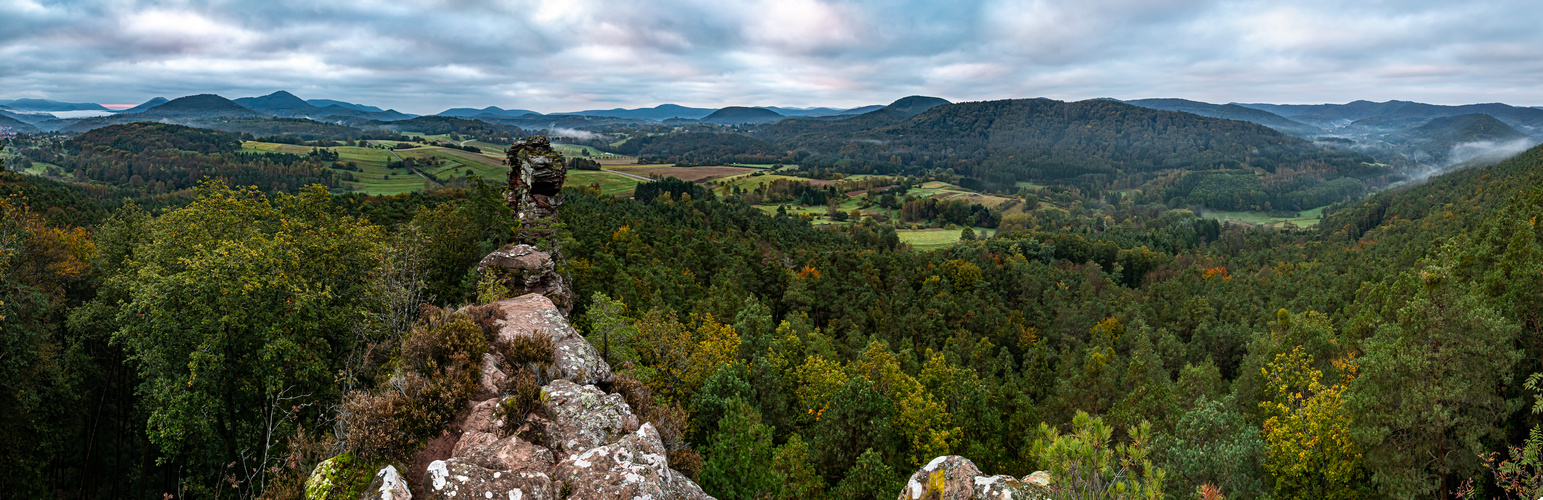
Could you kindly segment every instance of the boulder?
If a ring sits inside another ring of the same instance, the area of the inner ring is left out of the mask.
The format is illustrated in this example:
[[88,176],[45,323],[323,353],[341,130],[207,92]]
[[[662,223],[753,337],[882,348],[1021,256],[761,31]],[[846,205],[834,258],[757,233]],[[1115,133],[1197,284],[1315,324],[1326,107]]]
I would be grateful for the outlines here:
[[535,420],[542,423],[545,439],[554,453],[561,457],[582,453],[591,449],[613,443],[639,429],[640,419],[632,413],[624,398],[617,394],[608,394],[593,385],[579,385],[567,380],[559,379],[544,387],[545,399],[543,407],[546,418]]
[[376,473],[374,478],[365,489],[363,499],[368,500],[412,500],[412,495],[406,482],[401,476],[393,465],[387,465]]
[[971,460],[960,456],[951,455],[937,457],[914,473],[899,496],[899,500],[970,500],[974,495],[974,479],[982,473]]
[[612,444],[596,447],[565,459],[553,468],[553,477],[565,484],[571,500],[614,500],[639,498],[697,500],[711,499],[692,481],[668,466],[667,455],[659,434],[651,424],[643,424],[636,432],[629,434]]
[[376,472],[374,466],[357,459],[352,453],[345,453],[330,458],[318,464],[307,479],[305,486],[307,500],[353,500],[364,495],[372,479],[372,474]]
[[548,335],[552,340],[553,360],[545,369],[544,375],[547,380],[564,379],[580,384],[597,384],[611,381],[613,376],[610,367],[603,359],[600,352],[580,335],[547,297],[537,294],[529,294],[489,304],[496,308],[494,324],[496,339],[502,342],[510,342],[517,336]]
[[1018,479],[1006,475],[984,476],[973,462],[961,456],[941,456],[934,459],[911,476],[904,490],[899,493],[898,500],[1045,500],[1051,498],[1048,486],[1049,476],[1043,471]]
[[542,500],[556,500],[558,488],[544,472],[494,470],[465,462],[458,458],[443,461],[434,461],[428,467],[423,478],[422,490],[426,498],[432,500],[473,500],[477,499]]
[[551,254],[542,251],[530,245],[520,244],[510,244],[485,256],[478,264],[478,274],[497,272],[506,288],[514,295],[535,294],[544,295],[553,302],[560,313],[565,316],[571,311],[573,303],[573,293],[570,285],[565,278],[556,272],[555,262]]
[[546,471],[555,462],[551,451],[515,436],[500,438],[493,434],[475,431],[463,433],[453,452],[452,456],[475,465],[494,470],[517,471]]

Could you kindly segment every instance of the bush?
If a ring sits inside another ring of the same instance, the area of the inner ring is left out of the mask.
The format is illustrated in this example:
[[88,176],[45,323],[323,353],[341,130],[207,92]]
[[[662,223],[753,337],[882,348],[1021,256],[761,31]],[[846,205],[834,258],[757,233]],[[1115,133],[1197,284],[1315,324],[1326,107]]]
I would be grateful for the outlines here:
[[544,366],[551,364],[554,358],[554,349],[551,336],[538,334],[536,335],[517,335],[508,341],[499,343],[506,361],[514,365],[535,364]]
[[424,315],[405,340],[402,350],[403,367],[423,373],[434,373],[442,367],[450,367],[452,356],[459,355],[464,357],[465,362],[479,361],[488,349],[488,343],[482,329],[466,315],[447,314],[440,312]]
[[510,396],[501,401],[495,412],[495,417],[505,422],[502,428],[506,433],[517,429],[523,425],[531,414],[541,412],[545,401],[545,394],[533,374],[522,372],[509,378],[503,391]]

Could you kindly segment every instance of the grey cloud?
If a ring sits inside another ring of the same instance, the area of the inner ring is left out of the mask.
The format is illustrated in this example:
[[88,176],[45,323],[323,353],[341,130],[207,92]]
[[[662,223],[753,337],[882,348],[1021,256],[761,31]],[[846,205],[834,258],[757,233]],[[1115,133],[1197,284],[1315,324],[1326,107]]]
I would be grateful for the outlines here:
[[961,100],[1043,96],[1065,99],[1174,96],[1216,101],[1342,102],[1354,99],[1406,99],[1445,103],[1501,101],[1524,105],[1543,103],[1534,87],[1543,70],[1534,54],[1543,43],[1530,0],[1429,1],[1109,0],[976,0],[949,2],[856,0],[430,1],[340,1],[0,0],[0,98],[33,97],[117,103],[206,92],[238,97],[285,89],[307,98],[343,99],[424,114],[455,106],[498,106],[554,111],[672,102],[700,106],[730,105],[849,106],[886,102],[913,93]]

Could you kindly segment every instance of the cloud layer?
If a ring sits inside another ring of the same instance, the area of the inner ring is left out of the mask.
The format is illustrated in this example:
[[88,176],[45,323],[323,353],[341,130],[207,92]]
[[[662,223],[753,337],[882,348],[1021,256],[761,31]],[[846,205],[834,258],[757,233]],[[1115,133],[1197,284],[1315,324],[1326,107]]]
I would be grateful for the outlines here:
[[0,97],[120,103],[209,92],[240,98],[285,89],[305,98],[341,99],[425,114],[456,106],[522,108],[548,112],[675,103],[707,107],[728,105],[849,106],[882,103],[913,93],[965,100],[1044,96],[1062,99],[1180,97],[1219,102],[1307,103],[1402,99],[1448,104],[1498,101],[1521,105],[1543,104],[1540,12],[1532,0],[1201,1],[1183,0],[991,0],[936,2],[905,0],[593,0],[265,1],[111,0],[80,1],[0,0]]

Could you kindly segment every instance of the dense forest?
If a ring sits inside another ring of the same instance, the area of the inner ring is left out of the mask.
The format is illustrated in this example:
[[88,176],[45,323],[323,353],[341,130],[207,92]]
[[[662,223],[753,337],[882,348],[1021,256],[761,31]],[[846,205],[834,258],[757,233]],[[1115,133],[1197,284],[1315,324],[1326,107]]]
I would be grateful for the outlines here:
[[[571,318],[622,374],[649,390],[685,449],[701,458],[678,465],[718,498],[893,498],[910,472],[938,455],[964,454],[990,473],[1109,474],[1162,498],[1191,498],[1206,484],[1230,498],[1536,498],[1543,437],[1537,412],[1543,356],[1543,148],[1491,167],[1462,170],[1341,206],[1315,229],[1277,229],[1222,223],[1140,197],[1076,199],[1057,210],[1029,212],[992,236],[927,253],[901,245],[894,226],[871,221],[819,227],[674,179],[639,186],[634,200],[568,188],[559,243],[579,301]],[[410,453],[453,414],[459,393],[449,349],[471,341],[436,312],[503,298],[473,272],[477,259],[511,240],[513,228],[501,187],[473,178],[467,189],[382,197],[331,195],[303,174],[321,158],[247,164],[227,133],[141,124],[28,149],[87,178],[135,176],[188,192],[128,201],[124,192],[11,173],[0,176],[0,426],[0,490],[24,498],[295,497],[313,464],[342,450],[388,457]],[[1265,153],[1223,143],[1163,146],[1134,135],[1120,144],[1175,152],[1191,148],[1220,168],[1238,167],[1203,151],[1233,148],[1276,161],[1275,173],[1305,162],[1356,169],[1353,157]],[[362,440],[355,417],[385,407],[409,424],[378,441]],[[403,308],[391,290],[410,275],[429,308]],[[1090,155],[1110,168],[1139,171],[1160,165],[1123,154]],[[1197,191],[1232,197],[1224,180],[1179,178]],[[972,206],[934,206],[929,217],[979,217]],[[990,124],[959,122],[960,130],[975,130],[989,151]],[[391,384],[403,395],[347,396]],[[1123,459],[1084,460],[1072,447]],[[1073,135],[1054,144],[1094,144]],[[1240,125],[1237,134],[1266,134]]]
[[241,136],[225,132],[149,122],[142,122],[101,128],[64,140],[22,141],[16,144],[18,152],[30,161],[57,166],[73,178],[126,186],[160,194],[190,188],[207,178],[220,179],[233,184],[258,186],[267,191],[289,191],[313,184],[336,188],[340,179],[327,166],[337,161],[320,155],[266,154],[241,153]]

